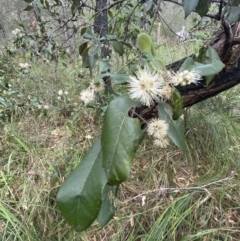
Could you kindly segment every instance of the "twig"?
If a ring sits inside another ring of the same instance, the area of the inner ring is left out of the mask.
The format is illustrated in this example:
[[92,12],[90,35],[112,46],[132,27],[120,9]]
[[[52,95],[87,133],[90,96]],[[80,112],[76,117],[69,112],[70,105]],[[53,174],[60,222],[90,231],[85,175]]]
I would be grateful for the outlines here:
[[149,190],[137,195],[136,196],[125,201],[122,203],[128,203],[130,201],[135,200],[140,197],[153,193],[159,192],[159,193],[168,191],[171,192],[189,191],[199,190],[204,191],[208,193],[210,192],[206,189],[206,188],[213,185],[217,185],[217,184],[225,182],[230,180],[234,178],[234,177],[237,173],[235,172],[230,176],[223,179],[218,180],[201,186],[196,187],[192,187],[176,188],[166,188],[162,187],[158,189]]

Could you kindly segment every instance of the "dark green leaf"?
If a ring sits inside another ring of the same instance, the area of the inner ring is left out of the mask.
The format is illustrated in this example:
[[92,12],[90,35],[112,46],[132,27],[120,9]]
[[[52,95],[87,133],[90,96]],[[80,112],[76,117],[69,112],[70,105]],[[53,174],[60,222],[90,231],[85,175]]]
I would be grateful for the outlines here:
[[33,9],[33,6],[32,5],[28,5],[25,9],[22,10],[25,11],[29,11]]
[[198,5],[199,0],[182,0],[182,3],[185,14],[185,18],[187,18],[191,13]]
[[208,13],[210,5],[210,1],[208,0],[199,0],[198,4],[196,8],[196,12],[202,17],[206,15]]
[[153,0],[148,0],[147,3],[145,11],[148,12],[153,9]]
[[111,10],[108,10],[108,14],[111,20],[113,18],[113,14]]
[[71,8],[72,13],[75,14],[80,6],[81,2],[82,1],[77,0],[73,0],[73,2]]
[[113,79],[115,84],[121,85],[126,84],[128,83],[129,79],[129,75],[125,74],[112,74],[110,75]]
[[232,6],[239,6],[240,4],[240,0],[233,0],[232,2]]
[[123,95],[116,98],[112,101],[110,103],[105,114],[104,118],[102,134],[103,165],[105,169],[106,168],[108,176],[108,185],[116,185],[121,183],[127,179],[130,173],[131,168],[133,159],[135,154],[135,148],[137,144],[138,139],[141,133],[141,129],[140,120],[131,118],[128,115],[129,109],[133,106],[133,102],[128,95]]
[[118,187],[120,186],[111,186],[107,185],[104,187],[103,194],[103,199],[101,209],[98,215],[97,219],[100,225],[103,227],[111,220],[115,213],[116,209],[115,204],[114,206],[114,201],[117,195]]
[[232,23],[240,20],[240,8],[238,7],[230,6],[226,6],[224,10],[225,13],[225,17],[228,23]]
[[112,78],[113,79],[115,84],[122,85],[127,84],[129,80],[129,75],[125,74],[116,74],[108,72],[104,74],[102,74],[98,76],[97,77],[94,82],[96,83],[100,83],[99,82],[103,77],[107,77],[107,76]]
[[109,41],[116,53],[117,52],[121,57],[124,53],[123,43],[119,41],[113,40],[111,41]]
[[172,120],[172,108],[169,104],[165,103],[159,103],[158,105],[158,109],[159,117],[164,120],[169,124],[169,128],[168,135],[175,145],[179,147],[183,152],[185,152],[189,149],[188,148],[186,140],[184,133],[184,124],[180,117],[177,121]]
[[85,26],[84,28],[82,28],[80,32],[81,36],[83,36],[87,29]]
[[105,60],[99,60],[98,64],[99,62],[99,73],[103,73],[109,71],[112,66],[111,65],[109,59]]
[[99,50],[100,50],[98,45],[91,53],[90,51],[89,58],[89,63],[90,73],[92,76],[92,71],[96,65],[97,60],[98,60],[100,55]]
[[87,39],[95,39],[95,37],[93,33],[92,32],[91,28],[87,28],[83,35],[82,36]]
[[84,51],[84,49],[85,51],[88,45],[88,42],[86,42],[82,44],[79,46],[79,53],[82,57],[82,55]]
[[173,88],[172,91],[172,100],[173,110],[173,114],[172,116],[173,120],[177,120],[180,116],[182,113],[182,97],[178,90],[175,88]]
[[82,231],[88,228],[93,222],[97,217],[102,205],[102,195],[103,189],[107,183],[107,179],[105,171],[102,167],[102,157],[101,144],[99,140],[95,142],[90,150],[80,163],[61,186],[58,192],[57,197],[57,204],[63,216],[72,227],[78,231]]
[[86,68],[89,68],[89,51],[90,47],[88,47],[88,48],[84,50],[81,56],[82,58],[82,66]]
[[31,3],[35,0],[24,0],[24,2]]

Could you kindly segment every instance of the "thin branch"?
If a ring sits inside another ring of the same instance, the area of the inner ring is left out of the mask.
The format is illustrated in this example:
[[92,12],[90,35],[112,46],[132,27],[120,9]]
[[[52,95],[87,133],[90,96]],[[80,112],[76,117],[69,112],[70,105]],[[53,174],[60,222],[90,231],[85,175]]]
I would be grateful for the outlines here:
[[148,195],[154,193],[168,192],[172,192],[189,191],[193,191],[197,190],[202,191],[209,193],[210,192],[206,189],[209,187],[215,185],[221,184],[228,181],[233,179],[237,174],[236,172],[234,173],[228,177],[215,181],[209,183],[201,186],[194,187],[176,188],[166,188],[162,187],[160,188],[147,191],[144,192],[133,197],[129,199],[124,201],[123,203],[127,203],[133,200],[135,200],[139,198],[140,197]]

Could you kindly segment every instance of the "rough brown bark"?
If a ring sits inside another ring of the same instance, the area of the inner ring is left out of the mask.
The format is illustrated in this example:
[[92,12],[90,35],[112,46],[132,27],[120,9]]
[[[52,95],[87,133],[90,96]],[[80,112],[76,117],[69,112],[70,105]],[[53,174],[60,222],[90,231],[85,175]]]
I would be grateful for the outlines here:
[[[214,78],[208,86],[206,86],[206,82],[202,81],[199,85],[193,85],[188,86],[184,89],[179,87],[178,89],[183,96],[183,107],[191,106],[197,103],[207,99],[216,95],[226,90],[231,88],[240,83],[240,44],[233,44],[233,40],[240,36],[240,23],[236,23],[230,26],[231,35],[231,39],[227,38],[228,34],[226,34],[225,30],[221,32],[209,42],[210,45],[215,48],[218,53],[220,58],[225,65],[225,67],[223,71],[214,77]],[[182,60],[178,62],[171,66],[168,67],[175,68],[184,61]]]

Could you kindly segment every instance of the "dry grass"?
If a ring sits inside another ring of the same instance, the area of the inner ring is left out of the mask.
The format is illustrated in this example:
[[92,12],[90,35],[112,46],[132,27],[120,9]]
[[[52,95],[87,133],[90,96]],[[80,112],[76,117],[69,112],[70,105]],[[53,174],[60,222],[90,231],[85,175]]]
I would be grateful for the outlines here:
[[[60,88],[69,91],[70,102],[79,102],[78,93],[87,83],[76,82],[77,70],[68,68],[68,75],[61,67],[56,81],[51,72],[41,73],[41,69],[34,67],[35,74],[41,81],[37,82],[25,80],[29,87],[24,89],[26,95],[41,97],[50,107],[46,115],[27,111],[22,115],[12,115],[10,121],[1,124],[0,137],[0,171],[0,235],[3,241],[21,240],[38,241],[90,240],[94,241],[155,240],[239,240],[240,214],[239,176],[240,136],[239,122],[240,118],[240,100],[238,96],[239,86],[217,97],[196,106],[186,111],[185,115],[186,125],[186,133],[191,153],[184,155],[175,147],[171,146],[166,150],[155,150],[150,139],[144,140],[137,153],[129,180],[121,185],[116,203],[117,211],[114,217],[107,226],[102,229],[95,222],[90,229],[82,233],[76,233],[64,221],[56,206],[55,199],[58,188],[68,175],[77,165],[89,148],[93,140],[99,138],[101,118],[95,110],[87,110],[82,106],[77,110],[70,105],[68,114],[68,107],[56,104],[56,93]],[[92,140],[84,138],[89,134],[93,136]]]

